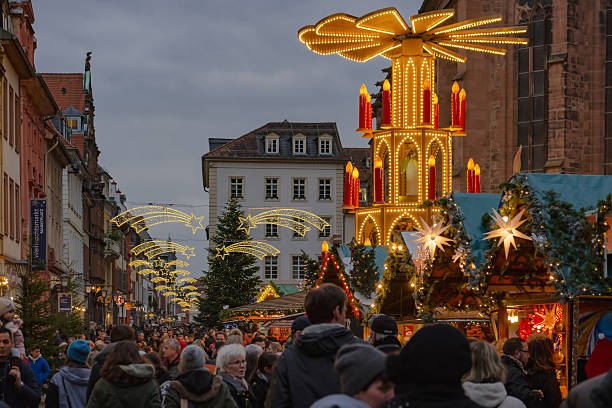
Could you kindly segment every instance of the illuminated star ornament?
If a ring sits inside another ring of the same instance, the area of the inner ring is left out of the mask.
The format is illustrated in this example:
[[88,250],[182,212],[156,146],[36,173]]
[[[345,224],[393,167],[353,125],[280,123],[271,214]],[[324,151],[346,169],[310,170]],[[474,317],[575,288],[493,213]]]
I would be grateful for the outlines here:
[[239,217],[241,224],[238,229],[245,231],[247,234],[258,225],[267,224],[271,224],[290,229],[302,236],[313,227],[321,231],[330,225],[324,219],[310,212],[304,210],[287,208],[279,208],[262,212],[254,216],[249,214],[246,218]]
[[503,242],[505,251],[505,256],[507,259],[511,244],[516,250],[515,238],[520,238],[531,241],[532,238],[518,231],[518,227],[524,223],[527,219],[521,220],[521,218],[525,210],[521,210],[516,216],[511,219],[505,216],[502,217],[494,208],[493,210],[494,214],[491,216],[495,221],[499,228],[486,233],[484,240],[499,238],[498,245],[499,247]]
[[115,224],[119,227],[127,223],[138,233],[152,226],[164,223],[182,223],[191,229],[194,236],[199,229],[204,230],[203,221],[203,217],[196,217],[193,213],[188,214],[178,210],[164,206],[151,205],[147,206],[136,207],[121,213],[111,219],[111,222]]
[[223,259],[231,253],[243,253],[254,256],[262,260],[266,255],[276,256],[280,251],[272,245],[258,241],[242,241],[226,246],[225,245],[215,248],[216,252],[215,257],[220,257]]
[[132,248],[131,252],[139,256],[142,252],[149,259],[154,258],[161,254],[173,252],[183,254],[188,259],[193,256],[195,256],[195,248],[182,245],[172,241],[147,241]]
[[421,218],[422,229],[417,229],[417,232],[421,237],[415,241],[418,243],[422,243],[427,248],[430,258],[434,257],[436,249],[438,248],[443,251],[444,250],[443,245],[449,245],[449,243],[454,241],[441,235],[450,226],[442,227],[441,223],[434,224],[433,226],[430,226]]
[[446,25],[442,25],[456,14],[453,9],[434,11],[411,16],[409,26],[395,8],[386,8],[358,17],[342,13],[331,15],[321,20],[316,24],[303,27],[298,33],[298,39],[314,52],[323,55],[336,53],[348,59],[360,62],[365,62],[376,56],[392,59],[401,53],[402,42],[417,39],[422,50],[437,57],[463,63],[466,61],[466,57],[450,49],[455,48],[501,55],[505,55],[506,49],[484,44],[527,44],[527,38],[516,38],[511,35],[526,33],[527,27],[516,27],[481,29],[475,28],[501,21],[501,17],[492,17],[472,19]]

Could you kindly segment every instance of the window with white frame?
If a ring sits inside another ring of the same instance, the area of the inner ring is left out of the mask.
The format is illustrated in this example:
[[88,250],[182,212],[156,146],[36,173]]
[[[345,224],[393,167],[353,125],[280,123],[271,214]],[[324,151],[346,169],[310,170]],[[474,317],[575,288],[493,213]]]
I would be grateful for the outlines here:
[[230,198],[238,199],[242,199],[244,198],[243,193],[243,178],[239,177],[231,177],[230,180]]
[[306,154],[306,138],[303,136],[296,136],[294,137],[293,138],[293,154],[300,155]]
[[331,217],[321,217],[328,225],[321,230],[319,232],[319,238],[329,238],[331,235]]
[[264,279],[277,279],[278,277],[278,257],[274,256],[266,256],[264,259]]
[[319,200],[330,200],[332,199],[331,188],[332,180],[329,178],[323,178],[319,179]]
[[278,179],[276,178],[265,178],[265,199],[268,200],[276,200],[279,198],[278,195]]
[[279,137],[277,136],[267,136],[265,140],[266,148],[266,153],[271,154],[278,154],[279,152]]
[[306,179],[304,178],[294,178],[293,181],[293,200],[306,200]]
[[329,136],[323,136],[319,137],[319,154],[322,155],[331,155],[332,153],[332,138]]
[[305,271],[305,263],[303,257],[299,255],[295,255],[293,256],[292,257],[292,278],[301,280],[304,279]]
[[265,227],[265,234],[266,238],[278,238],[278,226],[275,224],[266,224]]

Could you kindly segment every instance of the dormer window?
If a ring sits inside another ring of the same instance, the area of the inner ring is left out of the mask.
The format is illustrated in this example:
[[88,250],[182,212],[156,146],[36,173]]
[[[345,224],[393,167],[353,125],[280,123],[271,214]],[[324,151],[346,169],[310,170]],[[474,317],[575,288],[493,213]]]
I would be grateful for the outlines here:
[[67,117],[66,119],[66,123],[67,127],[73,129],[71,130],[76,130],[80,129],[81,126],[80,125],[81,118],[77,117]]
[[331,155],[332,153],[332,137],[327,135],[324,135],[319,137],[319,154],[322,155]]
[[293,154],[298,155],[302,155],[306,154],[306,140],[305,136],[301,135],[297,135],[293,137]]
[[278,154],[279,152],[279,137],[275,135],[268,135],[270,136],[266,136],[265,143],[265,150],[267,154]]

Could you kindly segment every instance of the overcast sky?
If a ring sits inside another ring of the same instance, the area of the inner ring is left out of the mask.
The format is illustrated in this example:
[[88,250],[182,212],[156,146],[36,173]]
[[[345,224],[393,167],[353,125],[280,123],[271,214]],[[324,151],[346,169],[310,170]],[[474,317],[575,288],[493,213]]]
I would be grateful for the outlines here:
[[[297,40],[298,29],[337,11],[359,16],[384,7],[396,6],[405,19],[417,12],[422,0],[387,2],[371,0],[242,0],[33,0],[38,47],[35,60],[38,72],[82,72],[87,51],[92,51],[92,82],[96,110],[95,123],[97,142],[101,151],[100,162],[114,178],[132,206],[144,202],[188,204],[198,206],[194,211],[208,220],[208,196],[202,189],[201,155],[208,151],[208,137],[236,138],[271,121],[320,122],[337,122],[344,147],[366,147],[365,139],[355,132],[359,87],[364,82],[371,92],[375,91],[374,83],[384,77],[380,71],[390,63],[381,57],[364,64],[350,61],[336,55],[322,56],[313,53]],[[170,232],[175,239],[191,238],[190,229],[166,226],[153,228],[151,234],[165,239]],[[191,241],[199,255],[190,268],[194,273],[204,269],[207,241]],[[201,230],[195,239],[205,239]]]

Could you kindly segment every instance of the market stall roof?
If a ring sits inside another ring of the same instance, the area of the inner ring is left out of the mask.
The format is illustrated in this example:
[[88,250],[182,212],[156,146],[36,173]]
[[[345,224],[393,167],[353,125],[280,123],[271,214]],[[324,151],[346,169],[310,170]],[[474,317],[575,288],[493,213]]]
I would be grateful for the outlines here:
[[540,200],[544,198],[545,193],[552,190],[556,193],[559,200],[572,204],[576,210],[583,208],[585,209],[592,208],[597,205],[598,201],[603,200],[612,192],[612,176],[594,175],[552,174],[529,173],[521,175],[526,177],[528,183],[535,191],[537,196]]
[[[378,274],[379,281],[382,277],[386,260],[389,255],[388,246],[384,245],[372,246],[375,253],[374,256]],[[338,248],[338,252],[342,258],[351,258],[351,250],[350,246],[346,245],[340,245]],[[350,274],[350,271],[347,272]]]
[[281,295],[288,295],[296,293],[299,291],[298,286],[295,284],[276,284],[276,285],[281,293],[278,294]]
[[236,313],[267,311],[303,309],[304,305],[304,301],[307,293],[306,291],[302,291],[257,303],[254,303],[229,309],[229,314]]

